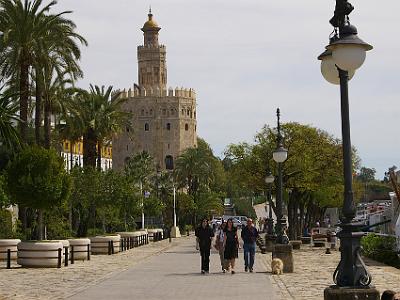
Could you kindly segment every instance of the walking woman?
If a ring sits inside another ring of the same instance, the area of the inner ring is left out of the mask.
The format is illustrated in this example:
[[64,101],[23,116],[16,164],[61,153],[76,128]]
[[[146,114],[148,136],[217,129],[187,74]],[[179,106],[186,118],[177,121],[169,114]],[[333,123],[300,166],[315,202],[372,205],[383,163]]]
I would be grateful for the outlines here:
[[209,226],[208,219],[204,218],[200,226],[196,228],[195,233],[199,245],[201,258],[201,272],[202,274],[209,273],[209,263],[210,251],[212,239],[214,235],[213,229]]
[[220,225],[216,235],[216,240],[215,247],[218,251],[219,253],[222,271],[224,273],[225,273],[226,267],[225,268],[224,249],[224,239],[225,235],[224,231],[226,224],[223,220],[221,224],[222,225]]
[[234,271],[235,264],[235,260],[238,256],[238,249],[239,245],[238,241],[237,232],[236,228],[233,225],[233,221],[231,217],[227,222],[224,230],[225,234],[224,239],[224,250],[225,266],[227,271],[231,270],[231,274],[235,274],[235,269]]

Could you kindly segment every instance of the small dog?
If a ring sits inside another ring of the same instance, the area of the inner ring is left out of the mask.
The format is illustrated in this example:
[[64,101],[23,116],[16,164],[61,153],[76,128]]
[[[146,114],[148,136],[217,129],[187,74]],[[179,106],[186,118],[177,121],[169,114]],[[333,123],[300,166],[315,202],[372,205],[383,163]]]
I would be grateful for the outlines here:
[[273,260],[272,258],[271,264],[272,274],[279,275],[283,274],[283,262],[282,260],[278,258],[274,258]]

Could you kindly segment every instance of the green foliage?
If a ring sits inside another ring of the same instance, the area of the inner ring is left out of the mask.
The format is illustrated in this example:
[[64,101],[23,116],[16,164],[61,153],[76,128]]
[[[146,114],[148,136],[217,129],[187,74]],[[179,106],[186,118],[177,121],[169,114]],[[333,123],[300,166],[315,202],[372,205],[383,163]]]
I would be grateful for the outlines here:
[[257,218],[256,213],[252,205],[251,204],[251,198],[241,197],[243,198],[235,198],[233,199],[233,203],[235,206],[235,210],[237,215],[244,215],[253,219],[254,220],[258,219]]
[[374,181],[375,179],[376,170],[373,168],[361,167],[360,171],[359,172],[356,177],[359,180],[364,183]]
[[396,238],[389,236],[379,236],[375,234],[369,234],[361,239],[361,243],[363,250],[363,254],[368,257],[372,259],[386,264],[400,269],[400,259],[395,251],[396,247]]
[[6,184],[4,176],[0,174],[0,209],[4,207],[6,207],[10,205],[10,201],[9,197],[6,192],[5,189],[6,188],[5,185]]
[[4,238],[2,239],[12,238],[14,237],[14,233],[13,231],[11,214],[8,210],[2,209],[0,205],[0,239]]
[[24,148],[9,165],[7,169],[7,184],[9,193],[10,193],[12,202],[25,206],[37,209],[49,209],[55,206],[60,205],[66,200],[69,195],[70,187],[70,180],[65,171],[63,159],[53,150],[48,150],[35,146]]

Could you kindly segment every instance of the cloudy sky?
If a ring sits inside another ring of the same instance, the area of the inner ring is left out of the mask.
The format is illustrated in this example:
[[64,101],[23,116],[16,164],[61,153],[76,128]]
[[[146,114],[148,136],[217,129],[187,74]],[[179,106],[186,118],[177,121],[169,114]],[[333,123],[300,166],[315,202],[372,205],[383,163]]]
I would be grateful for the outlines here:
[[[137,79],[136,46],[142,43],[143,36],[140,29],[147,18],[148,9],[151,4],[155,19],[162,28],[160,32],[160,41],[167,46],[168,78],[169,86],[195,88],[198,98],[198,134],[209,142],[217,155],[221,155],[228,144],[243,141],[252,142],[255,134],[265,124],[275,125],[276,121],[275,111],[277,107],[281,108],[283,122],[294,121],[319,127],[340,138],[340,102],[339,87],[326,82],[320,73],[320,65],[316,58],[323,50],[332,28],[328,21],[333,16],[335,0],[290,0],[284,1],[256,0],[60,0],[56,10],[73,10],[71,17],[76,23],[79,31],[89,42],[89,47],[83,49],[82,66],[86,76],[78,85],[86,88],[91,83],[99,85],[112,85],[116,88],[130,88]],[[381,178],[388,167],[395,165],[400,166],[400,136],[399,132],[400,100],[400,40],[398,36],[400,2],[392,0],[352,0],[355,9],[350,16],[352,24],[357,26],[360,37],[374,46],[374,50],[368,52],[365,63],[350,82],[350,103],[352,143],[358,150],[364,166],[377,168],[377,177]]]

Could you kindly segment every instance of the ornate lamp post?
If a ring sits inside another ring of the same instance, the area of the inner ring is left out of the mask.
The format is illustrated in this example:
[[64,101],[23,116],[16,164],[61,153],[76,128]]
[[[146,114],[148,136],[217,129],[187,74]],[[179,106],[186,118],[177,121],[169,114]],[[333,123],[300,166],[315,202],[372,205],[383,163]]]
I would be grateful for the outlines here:
[[267,194],[267,200],[266,207],[268,204],[269,208],[269,214],[267,220],[266,219],[267,225],[267,234],[269,235],[273,235],[274,232],[273,227],[273,222],[274,224],[272,213],[272,203],[271,186],[275,179],[275,177],[274,177],[269,169],[267,169],[266,174],[265,181],[267,185],[268,189]]
[[321,71],[325,79],[331,83],[336,84],[340,84],[341,102],[342,136],[343,165],[344,183],[344,192],[343,215],[340,226],[342,230],[337,235],[340,239],[341,245],[340,249],[341,253],[341,260],[333,275],[336,286],[331,287],[326,289],[324,293],[325,299],[344,299],[344,293],[357,295],[357,299],[379,299],[379,293],[374,289],[369,287],[371,281],[371,277],[367,270],[360,256],[360,239],[364,234],[361,230],[362,224],[354,222],[355,210],[352,187],[352,155],[350,135],[349,105],[348,94],[348,82],[352,77],[357,69],[363,64],[366,56],[366,51],[372,50],[372,46],[361,40],[357,35],[357,30],[355,26],[351,25],[348,17],[354,8],[347,0],[336,0],[336,5],[334,15],[330,21],[331,25],[334,27],[334,31],[330,38],[330,42],[325,51],[318,58],[321,62]]
[[282,168],[282,164],[287,158],[287,150],[283,146],[280,124],[280,110],[278,107],[277,112],[277,127],[278,131],[277,138],[277,149],[273,153],[273,157],[274,161],[278,163],[278,179],[277,183],[276,204],[276,212],[277,220],[276,229],[277,237],[276,242],[279,244],[283,244],[283,228],[286,224],[286,220],[283,215],[283,191]]

